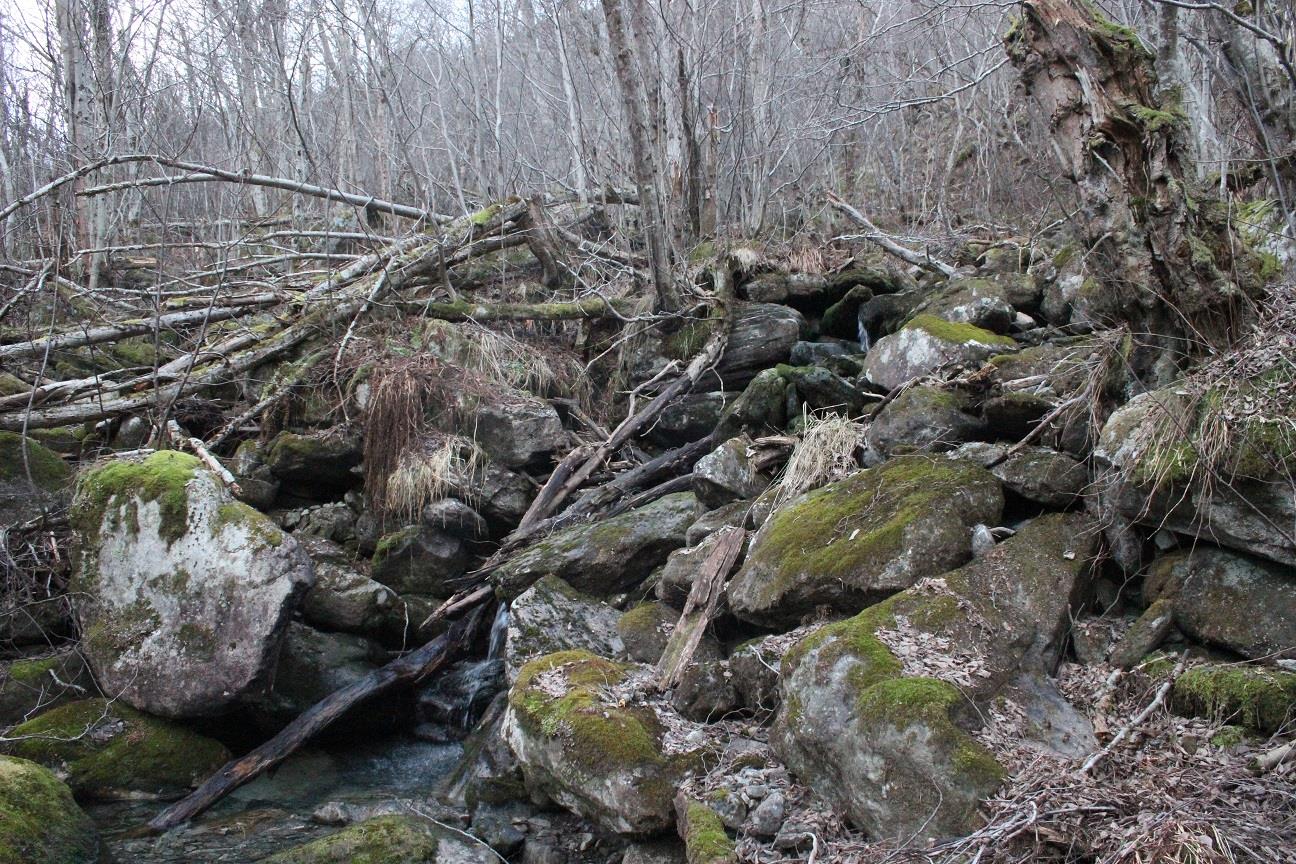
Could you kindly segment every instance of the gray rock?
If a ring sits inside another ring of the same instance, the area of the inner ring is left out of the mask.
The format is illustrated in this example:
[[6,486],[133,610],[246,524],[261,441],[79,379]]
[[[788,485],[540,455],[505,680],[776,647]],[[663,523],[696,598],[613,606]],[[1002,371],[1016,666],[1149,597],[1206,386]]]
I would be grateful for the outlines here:
[[313,537],[299,537],[299,541],[313,560],[316,582],[306,594],[303,603],[303,612],[306,622],[322,629],[373,635],[380,632],[384,622],[396,601],[396,594],[388,587],[368,577],[355,567],[346,551],[331,541]]
[[418,816],[408,815],[385,815],[359,822],[327,836],[278,853],[265,859],[265,864],[348,864],[359,861],[399,861],[403,864],[496,864],[498,857],[482,844]]
[[958,365],[978,364],[992,355],[1010,352],[1018,345],[1011,338],[965,324],[957,324],[929,315],[918,315],[897,332],[881,339],[871,348],[865,360],[865,376],[873,385],[889,390],[947,367]]
[[787,403],[788,383],[776,369],[766,369],[753,378],[741,395],[725,409],[715,431],[719,437],[729,438],[742,433],[758,436],[781,431],[787,421]]
[[965,459],[987,467],[1003,484],[1006,489],[1029,501],[1053,508],[1066,508],[1078,502],[1089,484],[1088,473],[1082,464],[1070,456],[1048,448],[1028,446],[1014,452],[1006,445],[972,442],[962,445],[949,455],[953,458]]
[[1144,583],[1144,597],[1156,607],[1162,599],[1173,610],[1174,623],[1194,640],[1226,648],[1251,659],[1296,657],[1296,581],[1290,568],[1203,544],[1191,550],[1167,554],[1155,561]]
[[492,578],[501,597],[507,600],[515,597],[545,575],[558,575],[578,590],[600,597],[606,597],[626,591],[639,583],[675,549],[682,546],[687,529],[697,518],[697,501],[691,493],[675,493],[624,514],[595,523],[571,527],[557,532],[509,559],[495,571]]
[[734,304],[734,316],[726,347],[714,371],[703,374],[694,391],[733,389],[744,386],[760,372],[787,359],[792,348],[801,337],[806,325],[804,317],[794,309],[782,305],[742,302]]
[[843,342],[812,342],[802,341],[796,343],[791,350],[789,361],[793,366],[810,366],[823,365],[827,359],[848,356],[859,352],[859,343]]
[[75,648],[65,647],[54,651],[0,662],[0,728],[25,720],[41,712],[97,693],[93,679],[83,658]]
[[774,792],[762,800],[758,806],[751,811],[744,828],[750,833],[759,837],[775,837],[784,823],[786,805],[785,798],[781,792]]
[[671,695],[671,704],[683,717],[698,722],[713,722],[738,709],[741,705],[738,693],[732,681],[732,674],[727,663],[718,661],[692,662],[682,673],[678,684]]
[[422,516],[423,523],[439,531],[468,540],[484,539],[488,534],[488,528],[485,520],[479,513],[464,502],[454,498],[445,498],[423,507]]
[[779,706],[779,670],[786,641],[777,635],[749,641],[740,646],[730,655],[729,662],[733,681],[743,705],[752,710],[773,710]]
[[757,624],[795,625],[799,619],[822,605],[849,615],[925,577],[939,575],[967,561],[971,555],[971,527],[977,523],[998,524],[1004,501],[998,480],[983,469],[967,462],[905,455],[808,493],[775,512],[755,535],[744,565],[727,586],[728,604],[734,615]]
[[749,527],[748,512],[752,504],[750,500],[735,501],[705,513],[690,526],[686,534],[686,546],[695,546],[708,536],[725,527]]
[[[944,576],[902,592],[848,620],[826,626],[797,644],[784,659],[783,699],[770,742],[791,770],[846,813],[852,823],[877,837],[915,839],[965,834],[978,823],[977,808],[1003,782],[1003,767],[968,733],[979,721],[979,710],[1021,671],[1046,671],[1060,658],[1072,610],[1081,604],[1097,543],[1091,523],[1078,514],[1056,514],[1035,519],[986,556]],[[948,641],[951,665],[928,667],[921,651],[906,655],[904,664],[889,646],[896,640],[911,644],[923,634]]]
[[539,580],[510,603],[505,656],[506,673],[511,682],[524,664],[540,656],[565,650],[583,649],[604,657],[618,657],[625,651],[618,625],[620,613],[612,606],[577,591],[559,577],[550,575]]
[[301,497],[312,498],[326,498],[359,484],[359,476],[353,471],[361,462],[361,443],[358,435],[345,430],[331,431],[323,433],[302,434],[286,431],[279,433],[267,448],[264,459],[271,472],[281,481],[285,490]]
[[265,511],[272,507],[279,490],[280,482],[265,462],[265,450],[259,441],[252,439],[241,443],[227,466],[238,482],[239,490],[236,497],[257,509]]
[[295,540],[246,504],[234,501],[223,485],[197,458],[173,451],[160,451],[138,461],[114,460],[83,475],[73,506],[77,564],[71,583],[81,629],[83,652],[102,687],[132,706],[163,717],[194,717],[221,713],[262,688],[272,676],[285,626],[315,578],[310,559]]
[[864,437],[869,458],[876,463],[892,456],[921,452],[936,452],[951,449],[984,433],[984,423],[970,412],[970,400],[963,393],[930,386],[908,388],[882,409],[869,425]]
[[345,502],[332,502],[309,508],[293,532],[298,535],[315,536],[341,544],[345,544],[354,540],[357,518],[355,513]]
[[658,841],[632,843],[626,848],[621,864],[686,864],[685,850],[682,844],[676,841],[662,840]]
[[507,468],[518,468],[535,462],[551,454],[562,446],[567,437],[555,408],[546,402],[516,394],[509,394],[503,399],[482,402],[472,417],[468,418],[465,433],[472,435],[484,451],[494,460]]
[[1174,615],[1170,602],[1161,599],[1152,603],[1148,608],[1129,628],[1110,652],[1110,662],[1119,668],[1128,670],[1136,666],[1149,654],[1160,645],[1175,628]]
[[679,610],[660,602],[645,602],[637,605],[620,616],[617,621],[616,628],[624,649],[625,655],[636,662],[654,664],[658,662],[667,645],[679,618]]
[[736,437],[725,442],[697,462],[693,470],[693,490],[699,502],[708,509],[715,509],[739,499],[745,499],[757,496],[769,485],[769,478],[756,471],[748,452],[751,442],[747,437]]
[[468,559],[467,551],[459,538],[424,525],[415,525],[386,535],[379,540],[373,557],[372,578],[400,593],[415,593],[448,598],[458,589],[454,582],[464,574]]
[[59,455],[30,438],[25,439],[16,433],[0,431],[0,526],[17,525],[38,517],[44,511],[55,507],[66,500],[66,493],[71,485],[72,471]]
[[474,476],[471,484],[455,489],[456,496],[473,506],[485,517],[503,526],[514,527],[526,512],[538,487],[524,475],[508,470],[488,460],[481,472]]
[[1063,697],[1052,680],[1038,669],[1032,669],[1018,677],[1004,689],[1003,695],[1023,710],[1024,718],[1021,729],[1024,741],[1034,745],[1043,752],[1066,759],[1080,759],[1096,751],[1099,745],[1089,718]]
[[[777,369],[792,387],[799,404],[814,410],[834,411],[858,417],[863,408],[864,402],[861,390],[841,376],[823,366],[784,366]],[[801,408],[797,408],[798,416]]]
[[381,665],[386,656],[380,646],[371,640],[354,634],[328,633],[294,622],[288,628],[272,688],[268,694],[249,700],[258,716],[273,727],[288,723],[317,702],[343,687],[356,683]]
[[675,447],[703,438],[715,429],[726,407],[738,399],[740,393],[713,391],[689,394],[668,405],[646,434],[647,439],[664,446]]
[[691,591],[700,566],[710,553],[719,537],[716,533],[706,536],[697,546],[677,550],[671,554],[659,574],[656,589],[658,599],[677,609],[682,609]]
[[528,798],[520,766],[504,738],[504,718],[507,707],[507,694],[500,693],[486,710],[476,729],[470,734],[463,744],[464,754],[455,767],[440,785],[437,796],[456,807],[471,809],[486,805],[509,805]]

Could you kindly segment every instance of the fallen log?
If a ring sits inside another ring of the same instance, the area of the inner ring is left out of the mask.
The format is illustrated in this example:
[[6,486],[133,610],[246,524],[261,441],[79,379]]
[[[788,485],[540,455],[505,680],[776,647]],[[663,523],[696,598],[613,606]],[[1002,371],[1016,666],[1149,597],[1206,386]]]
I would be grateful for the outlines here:
[[827,192],[826,197],[830,204],[857,224],[864,228],[866,232],[862,238],[874,243],[887,252],[908,263],[949,278],[957,274],[956,268],[938,259],[933,258],[925,251],[920,253],[901,245],[891,236],[883,232],[862,213],[832,192]]
[[402,684],[416,681],[441,668],[465,650],[481,620],[481,608],[477,607],[471,614],[455,623],[448,631],[417,650],[401,657],[323,699],[298,717],[278,734],[246,755],[230,761],[186,798],[170,806],[146,824],[148,833],[160,833],[192,819],[233,791],[281,762],[314,736],[337,720],[349,709],[363,700],[376,696]]
[[745,529],[730,526],[721,530],[719,539],[699,565],[686,605],[659,661],[656,670],[658,687],[668,689],[678,684],[680,676],[687,667],[716,611],[728,576],[738,558],[747,535]]

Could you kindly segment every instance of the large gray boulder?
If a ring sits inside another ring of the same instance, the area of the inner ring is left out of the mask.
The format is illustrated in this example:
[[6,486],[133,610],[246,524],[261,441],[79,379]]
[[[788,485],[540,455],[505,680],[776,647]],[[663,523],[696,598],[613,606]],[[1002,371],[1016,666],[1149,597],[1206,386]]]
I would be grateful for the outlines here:
[[568,651],[539,658],[523,667],[510,692],[504,733],[522,768],[527,787],[610,832],[638,837],[658,833],[673,825],[673,797],[680,782],[701,763],[699,748],[685,749],[670,746],[654,708],[616,697],[615,688],[633,686],[631,676],[647,672],[580,651]]
[[304,597],[303,614],[306,622],[321,629],[357,633],[378,634],[396,601],[396,594],[392,589],[368,577],[357,568],[346,551],[333,542],[318,537],[299,537],[299,543],[306,549],[314,565],[316,580]]
[[323,499],[357,485],[360,479],[354,470],[360,464],[362,456],[360,438],[347,430],[331,431],[322,433],[302,434],[286,431],[279,433],[267,448],[264,458],[265,464],[286,490],[302,498]]
[[482,402],[475,413],[465,421],[465,433],[470,434],[490,457],[505,467],[518,468],[537,461],[559,449],[567,437],[557,412],[552,404],[517,393],[510,393],[500,401]]
[[1019,672],[1050,670],[1064,647],[1070,610],[1077,607],[1085,590],[1098,533],[1081,515],[1057,514],[1035,519],[1012,538],[965,567],[916,585],[853,617],[813,632],[785,655],[782,666],[782,702],[771,737],[772,746],[799,778],[843,810],[852,823],[876,837],[912,840],[966,834],[977,826],[977,807],[1001,784],[1005,772],[996,758],[969,733],[979,725],[980,712]]
[[889,390],[949,366],[964,364],[975,364],[992,356],[1013,350],[1018,344],[1012,339],[969,324],[952,322],[927,314],[919,314],[898,331],[877,341],[865,358],[864,374],[873,385]]
[[218,478],[191,455],[162,450],[139,460],[115,460],[85,472],[79,481],[72,509],[76,565],[69,589],[76,599],[83,651],[103,691],[149,713],[172,718],[219,714],[265,686],[273,672],[285,626],[314,580],[312,562],[296,541],[248,505],[235,501]]
[[81,698],[86,694],[95,692],[95,685],[83,656],[73,647],[65,647],[52,652],[23,657],[0,663],[0,728],[28,719],[36,714]]
[[451,596],[456,589],[456,581],[464,574],[468,561],[467,551],[461,539],[446,532],[421,524],[406,527],[383,536],[377,543],[372,562],[371,578],[401,593],[416,593],[445,598]]
[[743,435],[726,441],[698,461],[693,469],[693,491],[702,505],[709,509],[715,509],[739,499],[751,498],[760,494],[770,483],[769,477],[757,471],[749,452],[751,441]]
[[1052,508],[1068,508],[1078,502],[1089,484],[1088,473],[1083,464],[1066,454],[1044,447],[1027,446],[1018,449],[999,444],[975,442],[960,446],[950,457],[966,459],[985,466],[1003,483],[1005,489],[1033,502]]
[[289,626],[282,649],[273,685],[269,692],[250,701],[259,720],[271,728],[286,725],[313,705],[341,688],[356,683],[375,670],[385,661],[386,655],[378,643],[357,634],[323,632],[293,621]]
[[1164,600],[1171,608],[1175,624],[1195,640],[1228,649],[1249,658],[1296,658],[1296,574],[1288,567],[1226,550],[1201,544],[1190,550],[1170,553],[1155,561],[1144,583],[1144,596],[1151,604]]
[[951,449],[982,434],[985,424],[971,412],[969,396],[959,391],[930,386],[908,388],[888,404],[869,423],[865,436],[866,453],[875,462],[894,456],[922,452],[937,452]]
[[609,597],[637,585],[674,550],[684,544],[686,531],[697,516],[697,501],[692,493],[675,493],[624,514],[594,523],[574,526],[557,532],[506,561],[493,575],[498,594],[505,600],[515,597],[545,575],[557,575],[578,590],[599,597]]
[[388,862],[404,864],[493,864],[499,860],[489,847],[465,835],[415,815],[383,815],[361,821],[327,836],[278,853],[264,860],[266,864],[357,864],[361,862]]
[[564,650],[581,649],[606,657],[620,656],[624,649],[617,627],[619,611],[606,603],[577,591],[560,578],[552,575],[541,579],[521,594],[510,604],[504,660],[507,677],[512,681],[524,664],[538,657]]
[[938,575],[961,565],[972,557],[971,528],[978,524],[997,524],[1004,504],[1000,484],[988,471],[970,463],[938,457],[902,456],[806,494],[772,514],[754,538],[744,564],[726,589],[729,607],[736,616],[758,624],[795,625],[801,617],[823,605],[850,615],[928,576]]

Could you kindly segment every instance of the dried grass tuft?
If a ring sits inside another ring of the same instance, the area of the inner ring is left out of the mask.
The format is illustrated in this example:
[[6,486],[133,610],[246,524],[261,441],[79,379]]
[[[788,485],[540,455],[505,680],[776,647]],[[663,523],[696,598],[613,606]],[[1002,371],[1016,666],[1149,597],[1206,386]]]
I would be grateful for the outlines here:
[[801,494],[852,474],[859,468],[856,452],[862,443],[865,427],[861,424],[841,415],[831,414],[820,416],[805,414],[805,430],[795,447],[781,477],[774,507],[780,507]]
[[398,458],[395,468],[385,482],[385,504],[388,513],[410,520],[415,519],[426,506],[463,490],[475,488],[484,469],[485,455],[471,438],[454,435],[433,436],[424,440],[422,448],[404,450]]

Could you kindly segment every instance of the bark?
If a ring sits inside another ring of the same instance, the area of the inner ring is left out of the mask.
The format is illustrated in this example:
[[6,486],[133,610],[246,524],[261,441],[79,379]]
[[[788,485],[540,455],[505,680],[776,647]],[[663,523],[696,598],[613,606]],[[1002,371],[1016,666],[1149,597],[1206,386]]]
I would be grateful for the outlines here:
[[1096,288],[1085,293],[1083,315],[1109,324],[1128,320],[1142,334],[1134,371],[1147,373],[1156,360],[1193,344],[1226,342],[1232,337],[1237,303],[1260,288],[1258,261],[1232,227],[1226,203],[1208,197],[1194,182],[1185,144],[1187,119],[1180,104],[1159,99],[1154,57],[1133,31],[1104,19],[1090,4],[1069,0],[1027,0],[1021,22],[1007,36],[1007,49],[1027,94],[1035,99],[1049,119],[1051,136],[1077,187],[1080,207],[1074,221]]

